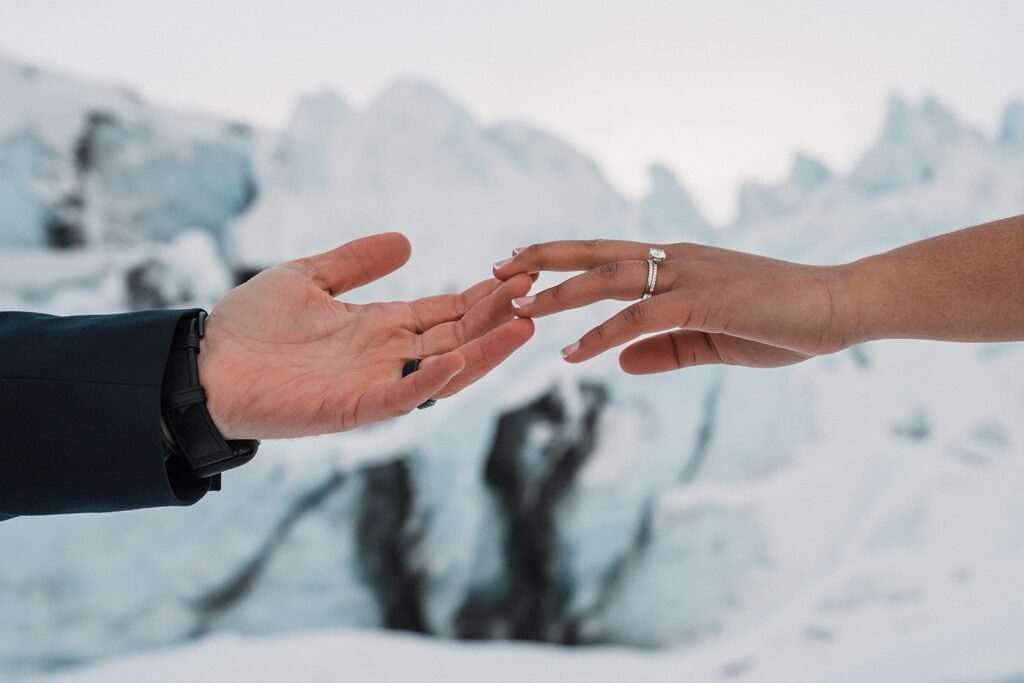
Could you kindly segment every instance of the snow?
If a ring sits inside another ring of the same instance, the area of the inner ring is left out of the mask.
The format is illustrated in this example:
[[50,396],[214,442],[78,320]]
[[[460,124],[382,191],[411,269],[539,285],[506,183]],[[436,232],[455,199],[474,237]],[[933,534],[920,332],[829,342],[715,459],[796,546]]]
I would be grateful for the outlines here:
[[[613,353],[579,367],[563,364],[557,350],[618,308],[609,304],[542,321],[535,339],[485,381],[431,409],[349,434],[264,444],[258,460],[225,478],[225,489],[192,509],[11,520],[0,527],[0,675],[70,683],[178,680],[668,680],[1005,682],[1024,675],[1024,600],[1017,600],[1024,555],[1024,349],[1015,345],[876,343],[785,369],[764,372],[711,366],[641,379],[620,373]],[[402,229],[413,239],[412,264],[358,295],[364,299],[412,296],[467,287],[513,247],[544,239],[606,237],[705,242],[816,263],[841,262],[954,228],[1024,212],[1024,110],[1016,103],[993,134],[961,122],[937,101],[893,99],[881,135],[849,173],[833,173],[801,154],[780,184],[748,186],[737,225],[710,227],[669,168],[653,166],[651,194],[634,202],[618,192],[583,152],[525,123],[487,123],[427,82],[400,81],[363,109],[328,91],[302,99],[285,131],[266,133],[149,105],[115,87],[96,86],[0,59],[0,307],[66,314],[125,310],[150,305],[210,307],[238,273],[382,229]],[[45,247],[47,222],[71,191],[79,192],[85,241],[73,250]],[[75,170],[75,147],[98,108],[116,114],[119,124],[97,134],[100,165],[82,177]],[[462,642],[377,631],[402,622],[439,636],[527,637],[589,644],[585,649],[506,642]]]
[[1015,102],[1008,107],[1004,115],[1002,124],[999,136],[999,140],[1004,144],[1010,147],[1021,147],[1024,143],[1024,102]]
[[686,241],[707,244],[716,244],[718,240],[716,232],[708,223],[689,195],[680,185],[671,169],[661,164],[655,164],[650,167],[649,172],[652,187],[650,195],[643,200],[639,206],[638,231],[645,240],[670,243],[680,241],[680,235],[685,236]]

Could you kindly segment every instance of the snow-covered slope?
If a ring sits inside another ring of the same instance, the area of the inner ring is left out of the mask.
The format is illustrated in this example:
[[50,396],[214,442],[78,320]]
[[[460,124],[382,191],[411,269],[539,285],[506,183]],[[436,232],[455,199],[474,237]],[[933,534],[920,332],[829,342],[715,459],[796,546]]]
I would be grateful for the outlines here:
[[[486,264],[519,245],[558,235],[565,238],[638,237],[671,228],[697,239],[706,236],[707,225],[666,170],[654,168],[654,193],[638,213],[607,181],[597,167],[580,152],[540,130],[516,122],[486,126],[442,92],[423,82],[404,81],[394,84],[363,109],[351,109],[337,96],[326,92],[300,101],[287,129],[262,162],[263,190],[252,209],[239,217],[231,228],[230,258],[243,269],[257,269],[283,259],[332,248],[347,236],[400,228],[416,246],[409,270],[417,275],[401,281],[423,292],[452,287],[466,270],[486,276]],[[488,261],[467,263],[467,256],[487,254]],[[391,295],[410,294],[409,290],[391,291]]]
[[[247,643],[219,638],[176,655],[81,673],[82,680],[120,680],[191,657],[228,657],[222,678],[239,673],[234,657],[255,656],[265,680],[280,680],[275,657],[307,658],[320,647],[431,666],[472,667],[484,657],[522,678],[543,668],[550,679],[620,671],[619,679],[676,680],[681,669],[698,679],[994,681],[1024,670],[1009,635],[1024,630],[1013,581],[1024,561],[1024,352],[1018,346],[875,344],[780,371],[709,368],[646,378],[624,377],[612,355],[575,368],[561,363],[556,350],[615,308],[607,306],[543,321],[536,339],[486,381],[426,412],[346,435],[265,444],[258,459],[225,479],[225,489],[194,508],[13,521],[0,525],[0,676],[39,671],[229,631],[253,636],[337,626],[390,627],[446,636],[675,647],[670,654],[612,651],[577,660],[554,650],[483,649],[340,634]],[[403,296],[467,286],[512,248],[540,239],[625,236],[650,241],[705,241],[816,262],[844,260],[948,229],[1024,211],[1024,107],[1011,106],[999,131],[988,134],[961,123],[935,100],[914,104],[894,97],[881,137],[849,173],[831,173],[804,156],[780,185],[747,188],[737,225],[712,229],[666,167],[653,167],[651,195],[633,203],[615,190],[585,154],[523,124],[486,125],[430,84],[401,81],[361,108],[329,92],[305,98],[281,133],[247,133],[235,125],[153,108],[119,91],[0,61],[0,143],[0,305],[61,313],[214,302],[235,275],[380,229],[404,229],[414,243],[414,263],[361,296]],[[330,653],[323,660],[305,680],[331,680]]]

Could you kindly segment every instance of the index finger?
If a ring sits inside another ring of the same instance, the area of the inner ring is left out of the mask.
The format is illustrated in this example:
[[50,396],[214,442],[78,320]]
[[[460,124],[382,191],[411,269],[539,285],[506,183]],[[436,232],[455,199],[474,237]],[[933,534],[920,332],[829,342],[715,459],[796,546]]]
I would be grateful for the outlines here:
[[609,262],[647,259],[651,247],[665,246],[628,241],[595,239],[591,240],[559,241],[536,244],[516,251],[512,257],[494,263],[494,276],[504,281],[521,272],[533,273],[541,271],[553,271],[564,272],[590,270]]

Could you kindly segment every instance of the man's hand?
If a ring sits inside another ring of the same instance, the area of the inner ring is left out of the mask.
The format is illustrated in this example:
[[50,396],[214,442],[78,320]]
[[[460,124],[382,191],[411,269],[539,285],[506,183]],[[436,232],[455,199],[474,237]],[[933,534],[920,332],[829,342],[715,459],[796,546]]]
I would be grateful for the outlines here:
[[[428,399],[449,397],[485,375],[533,336],[533,321],[514,318],[510,300],[526,294],[532,284],[529,275],[483,281],[460,294],[434,296],[414,301],[352,305],[333,298],[389,274],[406,263],[411,251],[407,238],[394,232],[360,239],[323,254],[288,262],[263,272],[227,294],[211,311],[199,356],[200,378],[207,390],[209,411],[225,438],[284,438],[342,431],[405,414]],[[403,363],[423,357],[419,371],[401,378]]]

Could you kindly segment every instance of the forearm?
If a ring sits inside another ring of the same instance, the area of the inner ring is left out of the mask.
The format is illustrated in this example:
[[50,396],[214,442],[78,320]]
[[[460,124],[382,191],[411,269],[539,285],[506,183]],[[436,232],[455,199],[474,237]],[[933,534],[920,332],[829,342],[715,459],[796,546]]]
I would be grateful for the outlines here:
[[161,382],[173,331],[183,311],[154,311],[106,316],[57,317],[18,312],[0,313],[0,516],[118,510],[196,502],[210,487],[210,483],[190,477],[170,459],[159,429]]
[[1024,340],[1024,216],[1018,216],[921,241],[844,266],[840,292],[848,301],[853,331],[850,337],[858,341],[892,338],[909,338],[972,342]]

